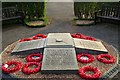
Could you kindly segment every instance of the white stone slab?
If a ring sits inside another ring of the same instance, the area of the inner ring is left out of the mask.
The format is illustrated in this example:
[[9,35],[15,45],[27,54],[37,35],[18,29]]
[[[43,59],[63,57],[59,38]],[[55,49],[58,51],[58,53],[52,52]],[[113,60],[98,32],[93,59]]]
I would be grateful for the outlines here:
[[74,43],[72,38],[47,38],[46,41],[46,47],[55,47],[53,48],[57,47],[55,48],[60,47],[64,48],[67,47],[67,48],[70,47],[70,48],[74,47]]
[[66,38],[72,38],[71,34],[69,33],[49,33],[47,37],[48,38],[53,38],[57,39]]
[[63,48],[68,47],[73,48],[71,47],[75,47],[74,46],[73,38],[72,38],[70,33],[49,33],[47,38],[46,41],[46,47],[50,47],[48,48],[55,47],[53,48],[57,47],[55,48],[59,47]]
[[83,52],[85,51],[88,52],[86,51],[91,52],[102,52],[107,53],[108,51],[102,43],[101,41],[94,41],[81,39],[74,38],[75,47],[81,50],[81,53],[83,50]]
[[78,66],[76,56],[75,49],[73,48],[45,48],[44,53],[42,64],[41,71],[43,73],[58,73],[56,74],[61,73],[77,73],[78,71]]
[[19,42],[13,50],[11,54],[19,54],[22,53],[20,54],[29,53],[33,53],[40,52],[40,49],[44,47],[45,41],[47,39],[40,39],[36,40],[28,41],[23,42]]

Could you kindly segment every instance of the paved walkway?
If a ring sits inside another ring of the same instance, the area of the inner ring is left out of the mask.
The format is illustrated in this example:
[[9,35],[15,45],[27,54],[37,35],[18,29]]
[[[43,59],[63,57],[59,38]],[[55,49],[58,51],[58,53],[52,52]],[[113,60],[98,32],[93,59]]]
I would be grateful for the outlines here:
[[90,26],[83,26],[85,27],[75,26],[73,25],[73,21],[72,21],[74,17],[73,8],[73,3],[62,3],[58,2],[60,3],[54,2],[55,3],[50,2],[48,3],[47,4],[47,15],[49,19],[50,17],[51,23],[51,24],[45,27],[41,28],[30,28],[25,26],[21,24],[8,25],[4,26],[3,27],[3,42],[2,40],[3,45],[3,49],[8,45],[12,43],[21,38],[24,38],[32,36],[39,33],[47,34],[51,32],[61,32],[78,33],[76,32],[82,33],[86,35],[88,35],[101,39],[114,46],[117,48],[118,48],[118,25],[107,23],[101,23],[96,25]]

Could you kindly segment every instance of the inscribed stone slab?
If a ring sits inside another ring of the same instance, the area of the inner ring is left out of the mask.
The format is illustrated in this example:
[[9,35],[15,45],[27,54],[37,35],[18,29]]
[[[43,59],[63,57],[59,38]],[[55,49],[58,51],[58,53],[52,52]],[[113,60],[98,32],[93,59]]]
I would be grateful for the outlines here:
[[25,53],[32,53],[39,52],[41,48],[43,48],[44,47],[45,39],[38,39],[40,40],[35,40],[22,42],[19,42],[13,50],[12,53],[13,54],[23,53],[21,54]]
[[76,56],[75,49],[73,48],[45,48],[44,53],[42,64],[41,72],[44,73],[77,73],[78,69],[77,61]]

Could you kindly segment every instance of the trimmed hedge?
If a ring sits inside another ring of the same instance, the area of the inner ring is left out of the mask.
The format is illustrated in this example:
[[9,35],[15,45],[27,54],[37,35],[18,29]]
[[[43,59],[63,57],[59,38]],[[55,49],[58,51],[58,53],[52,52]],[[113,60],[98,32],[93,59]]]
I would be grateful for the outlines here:
[[79,18],[85,18],[90,19],[94,19],[94,12],[97,11],[102,8],[103,5],[119,5],[119,2],[74,2],[74,15]]
[[23,12],[24,16],[25,19],[30,20],[35,19],[33,18],[38,18],[45,17],[46,16],[45,12],[46,14],[45,10],[46,12],[45,8],[46,10],[45,5],[46,7],[45,2],[3,2],[2,4],[2,8],[7,7],[16,7],[19,9],[17,10]]

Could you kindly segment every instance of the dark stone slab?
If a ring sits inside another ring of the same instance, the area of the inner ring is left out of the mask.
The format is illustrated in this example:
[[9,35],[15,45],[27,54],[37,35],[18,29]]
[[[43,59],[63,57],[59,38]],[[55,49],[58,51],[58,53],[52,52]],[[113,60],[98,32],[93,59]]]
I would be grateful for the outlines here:
[[32,53],[36,53],[41,52],[42,49],[40,48],[43,48],[45,43],[45,39],[38,39],[40,40],[35,40],[23,42],[19,42],[13,50],[11,54],[25,54],[28,53],[26,54]]
[[57,74],[62,73],[60,74],[65,73],[77,73],[78,69],[77,61],[76,56],[75,49],[73,48],[45,48],[44,53],[42,64],[41,73],[49,73],[47,74],[52,73],[56,73]]

